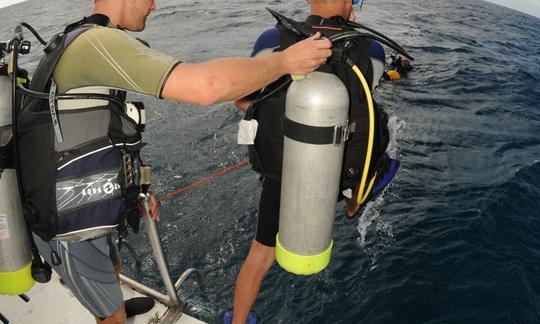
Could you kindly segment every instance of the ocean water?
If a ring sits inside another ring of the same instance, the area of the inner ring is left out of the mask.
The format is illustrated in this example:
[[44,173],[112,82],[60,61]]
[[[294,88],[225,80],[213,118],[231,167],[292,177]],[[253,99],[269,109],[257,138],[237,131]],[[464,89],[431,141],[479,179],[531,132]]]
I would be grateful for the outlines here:
[[[254,308],[263,323],[540,323],[540,19],[477,0],[435,0],[413,1],[381,0],[367,2],[358,20],[387,34],[407,48],[416,59],[410,77],[394,83],[385,83],[377,90],[376,99],[389,114],[393,138],[390,151],[402,161],[400,172],[381,197],[370,203],[360,218],[347,220],[341,204],[337,206],[334,250],[330,266],[318,275],[303,278],[287,273],[275,266],[268,274]],[[222,312],[231,308],[236,275],[253,237],[260,187],[257,175],[246,166],[162,203],[160,228],[175,278],[189,267],[199,268],[204,275],[200,282],[190,278],[181,291],[191,314],[210,323],[220,323]],[[206,108],[145,98],[149,111],[144,158],[154,168],[154,188],[161,196],[246,158],[246,149],[235,144],[237,124],[243,115],[230,102]],[[263,7],[268,6],[301,20],[308,13],[305,1],[224,1],[220,2],[159,0],[158,9],[149,19],[147,29],[139,35],[158,49],[192,63],[218,57],[247,55],[257,35],[275,23]],[[9,39],[11,29],[18,21],[30,22],[45,38],[90,10],[91,0],[31,0],[0,10],[0,39]],[[124,271],[150,285],[162,288],[143,233],[129,238],[143,264],[139,269],[126,249],[122,250]],[[39,58],[38,43],[33,41],[34,51],[21,61],[31,71]]]

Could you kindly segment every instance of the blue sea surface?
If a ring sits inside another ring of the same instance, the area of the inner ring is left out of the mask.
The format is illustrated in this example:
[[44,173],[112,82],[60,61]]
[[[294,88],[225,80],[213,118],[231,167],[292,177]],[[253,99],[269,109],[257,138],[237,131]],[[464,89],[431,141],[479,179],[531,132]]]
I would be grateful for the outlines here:
[[[361,217],[350,220],[344,216],[344,204],[337,205],[333,255],[329,267],[317,276],[301,277],[290,274],[275,265],[267,275],[254,308],[262,323],[430,323],[540,323],[540,19],[479,0],[435,0],[415,1],[382,0],[367,1],[357,20],[396,39],[416,58],[411,76],[394,83],[384,82],[377,91],[376,100],[389,114],[393,139],[389,151],[401,161],[401,168],[392,184],[366,208]],[[160,228],[175,278],[191,266],[204,272],[204,281],[188,280],[180,294],[188,301],[187,310],[194,316],[211,323],[220,323],[223,312],[231,308],[236,276],[255,232],[260,183],[257,175],[246,166],[162,203]],[[236,145],[236,129],[243,114],[230,103],[203,108],[144,97],[148,108],[147,145],[143,152],[144,161],[153,165],[154,188],[161,196],[246,158],[246,148]],[[299,20],[309,13],[305,1],[187,1],[159,0],[157,11],[150,16],[146,30],[138,35],[155,48],[191,63],[219,57],[248,55],[257,36],[275,23],[264,7],[270,7]],[[70,22],[89,12],[92,1],[74,0],[33,0],[0,10],[0,39],[8,39],[16,22],[28,21],[47,38]],[[139,269],[126,249],[122,250],[124,272],[154,287],[163,288],[144,233],[128,237],[143,263]],[[41,53],[35,40],[32,53],[21,61],[32,72]]]

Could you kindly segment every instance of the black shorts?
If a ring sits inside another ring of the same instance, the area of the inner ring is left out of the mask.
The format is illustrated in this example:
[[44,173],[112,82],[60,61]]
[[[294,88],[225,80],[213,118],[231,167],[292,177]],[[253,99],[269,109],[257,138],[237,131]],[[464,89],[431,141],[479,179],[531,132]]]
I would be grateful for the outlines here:
[[270,247],[275,247],[276,243],[276,238],[279,228],[279,218],[280,200],[281,182],[267,177],[265,177],[263,181],[263,187],[260,200],[258,215],[256,235],[255,240],[264,245]]

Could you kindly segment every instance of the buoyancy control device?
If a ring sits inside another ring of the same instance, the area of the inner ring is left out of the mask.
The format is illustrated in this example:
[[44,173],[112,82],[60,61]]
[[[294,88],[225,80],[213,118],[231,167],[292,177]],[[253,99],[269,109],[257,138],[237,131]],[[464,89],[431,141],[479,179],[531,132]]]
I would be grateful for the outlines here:
[[18,167],[22,185],[23,212],[33,232],[46,241],[53,239],[76,241],[91,239],[113,231],[126,221],[138,232],[140,217],[137,207],[137,198],[140,191],[139,183],[141,162],[139,151],[143,145],[141,133],[144,129],[144,107],[141,103],[125,104],[126,92],[102,87],[89,87],[59,94],[53,76],[54,70],[64,51],[70,43],[89,28],[96,25],[107,26],[108,18],[102,15],[94,15],[67,27],[65,31],[56,35],[46,44],[35,31],[31,30],[44,46],[45,54],[38,65],[29,88],[19,85],[18,90],[25,95],[17,120]]

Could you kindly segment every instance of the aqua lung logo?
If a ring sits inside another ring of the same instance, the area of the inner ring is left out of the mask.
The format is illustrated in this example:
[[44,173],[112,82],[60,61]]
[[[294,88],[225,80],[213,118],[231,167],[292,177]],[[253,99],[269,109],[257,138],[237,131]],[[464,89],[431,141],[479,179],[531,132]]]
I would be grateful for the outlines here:
[[56,188],[57,207],[59,212],[66,212],[86,207],[87,206],[117,198],[121,198],[121,188],[118,179],[118,170],[115,169],[88,175],[57,181]]
[[102,194],[111,195],[116,190],[120,190],[120,185],[117,183],[108,182],[103,185],[98,187],[95,187],[85,188],[81,190],[81,194],[83,197],[88,196],[90,196],[98,194]]

